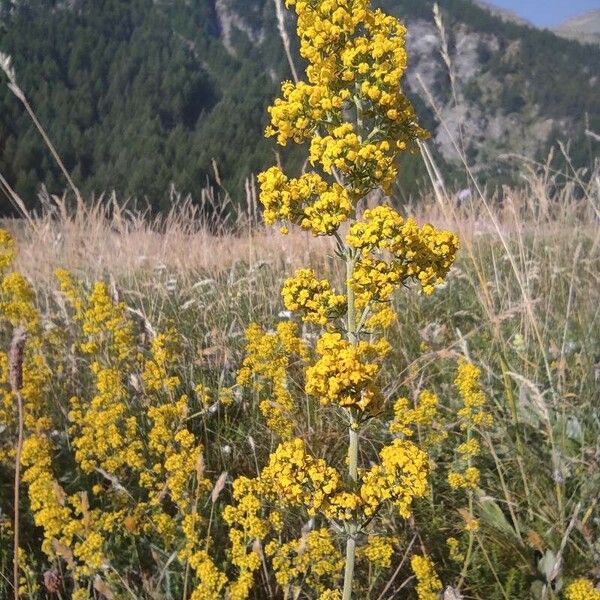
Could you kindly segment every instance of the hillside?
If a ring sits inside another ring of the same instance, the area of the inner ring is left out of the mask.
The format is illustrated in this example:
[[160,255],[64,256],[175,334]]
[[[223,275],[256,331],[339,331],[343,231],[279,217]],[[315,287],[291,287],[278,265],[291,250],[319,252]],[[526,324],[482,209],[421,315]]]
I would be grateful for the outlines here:
[[[274,146],[262,138],[267,105],[276,94],[279,78],[289,76],[271,0],[109,0],[100,3],[93,0],[25,0],[18,2],[0,0],[0,50],[13,56],[18,79],[78,184],[86,194],[115,189],[120,197],[148,198],[156,209],[167,207],[170,183],[183,193],[197,194],[213,174],[213,158],[226,187],[236,196],[242,192],[245,178],[276,160]],[[402,17],[408,26],[411,63],[406,82],[423,123],[432,131],[447,175],[458,162],[452,139],[462,136],[467,154],[483,177],[505,176],[497,162],[498,155],[512,151],[540,157],[557,137],[574,139],[574,160],[581,165],[590,161],[592,141],[581,142],[586,114],[592,130],[600,131],[600,100],[595,88],[600,74],[600,51],[498,17],[466,0],[447,0],[441,3],[456,74],[458,106],[453,100],[429,0],[382,0],[385,9]],[[31,206],[42,183],[52,192],[59,192],[65,184],[20,104],[3,85],[0,91],[0,171]],[[409,157],[400,180],[400,192],[411,193],[423,172],[418,159]],[[440,113],[436,116],[425,101],[418,74],[432,94]],[[287,28],[291,33],[295,24],[288,17]]]
[[553,30],[555,33],[563,37],[577,40],[581,42],[600,44],[600,10],[594,10],[568,20]]
[[515,23],[520,25],[531,26],[532,24],[525,19],[521,17],[514,12],[510,10],[495,6],[494,4],[485,0],[472,0],[476,5],[486,10],[495,16],[497,16],[506,21]]

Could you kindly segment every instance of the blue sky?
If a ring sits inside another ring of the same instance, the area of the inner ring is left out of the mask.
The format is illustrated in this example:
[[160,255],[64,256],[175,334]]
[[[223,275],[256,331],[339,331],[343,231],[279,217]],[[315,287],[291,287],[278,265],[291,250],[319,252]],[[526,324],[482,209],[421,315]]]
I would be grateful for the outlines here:
[[600,0],[487,0],[491,3],[503,8],[507,8],[527,19],[536,25],[542,27],[549,27],[557,25],[569,17],[576,16],[584,12],[595,9],[600,9]]

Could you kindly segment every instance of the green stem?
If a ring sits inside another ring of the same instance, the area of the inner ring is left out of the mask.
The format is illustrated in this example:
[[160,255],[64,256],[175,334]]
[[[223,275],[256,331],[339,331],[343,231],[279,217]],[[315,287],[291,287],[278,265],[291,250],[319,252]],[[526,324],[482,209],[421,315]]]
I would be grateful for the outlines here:
[[[469,537],[467,553],[461,571],[460,578],[456,588],[461,589],[467,574],[471,561],[474,542],[474,531],[470,529],[469,532]],[[471,519],[474,519],[474,514],[473,491],[470,489],[468,493],[468,505],[469,515]],[[472,429],[470,425],[467,430],[467,444],[472,439]],[[472,464],[471,456],[469,456],[467,462],[467,468],[471,468]]]
[[[358,530],[357,522],[353,522],[348,525],[348,536],[346,546],[346,557],[344,577],[344,583],[342,600],[350,600],[352,596],[352,587],[354,575],[354,571],[356,550],[356,534]],[[354,422],[349,429],[349,446],[348,451],[349,475],[353,482],[357,483],[358,477],[358,432],[355,428]]]
[[347,316],[347,334],[349,342],[353,345],[357,344],[356,321],[355,294],[351,282],[353,276],[355,264],[355,260],[354,256],[350,255],[350,251],[348,248],[346,256],[346,274]]
[[352,425],[349,430],[349,447],[348,451],[349,471],[349,475],[352,480],[356,483],[358,479],[358,432]]
[[[348,536],[346,544],[346,557],[342,600],[351,600],[354,574],[356,551],[356,535],[359,527],[355,521],[348,525],[347,532]],[[355,259],[347,249],[346,257],[347,279],[346,285],[347,297],[347,334],[349,342],[354,345],[357,343],[355,301],[354,292],[351,285]],[[351,410],[349,412],[351,420],[349,431],[348,462],[348,470],[350,479],[356,484],[358,480],[358,455],[359,443],[358,424]]]
[[356,543],[355,532],[350,531],[346,546],[346,560],[344,578],[344,584],[342,600],[351,600],[352,594],[352,584],[354,575],[354,571],[356,547]]
[[[466,578],[471,561],[473,552],[474,540],[474,532],[469,530],[469,538],[467,551],[463,566],[461,570],[460,577],[457,587],[460,590]],[[472,492],[470,492],[469,497],[469,513],[473,519],[473,501]]]

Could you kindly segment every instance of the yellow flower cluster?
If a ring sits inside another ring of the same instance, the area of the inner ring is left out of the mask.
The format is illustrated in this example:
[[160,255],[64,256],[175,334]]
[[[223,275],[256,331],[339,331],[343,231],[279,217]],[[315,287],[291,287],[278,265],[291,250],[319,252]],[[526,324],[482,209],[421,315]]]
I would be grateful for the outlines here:
[[268,518],[262,518],[263,498],[263,482],[259,479],[249,479],[245,477],[238,477],[233,484],[233,497],[237,504],[227,506],[223,513],[223,518],[230,528],[229,537],[231,544],[231,562],[238,570],[238,576],[230,585],[227,591],[227,596],[233,600],[244,600],[248,597],[254,581],[254,573],[259,569],[261,562],[261,554],[260,541],[265,539],[267,535],[273,528],[277,529],[281,527],[281,521],[275,513]]
[[276,100],[269,110],[271,118],[271,125],[267,127],[266,132],[267,137],[276,136],[279,145],[286,145],[290,139],[299,144],[312,136],[317,126],[326,120],[329,113],[334,110],[340,110],[351,96],[347,90],[342,90],[338,93],[324,85],[318,84],[311,85],[305,82],[294,84],[285,81],[282,85],[282,98]]
[[22,463],[25,469],[23,480],[28,486],[28,493],[35,524],[43,529],[44,535],[42,549],[47,555],[53,556],[52,539],[62,540],[63,532],[72,519],[71,511],[66,504],[66,495],[55,479],[52,470],[52,444],[45,435],[32,435],[25,440],[23,448]]
[[442,589],[442,584],[436,573],[434,564],[428,557],[424,556],[414,555],[411,560],[411,567],[416,577],[417,581],[416,592],[419,600],[438,600]]
[[450,472],[448,475],[448,484],[454,489],[463,489],[472,490],[478,487],[480,479],[480,473],[478,468],[469,465],[463,472]]
[[484,393],[480,387],[480,382],[481,372],[479,368],[465,360],[461,360],[459,364],[457,375],[455,382],[463,403],[463,407],[459,410],[458,415],[461,420],[461,426],[464,430],[471,426],[481,427],[486,428],[491,426],[493,421],[492,415],[484,410],[486,403],[486,398]]
[[64,269],[57,269],[54,274],[59,284],[60,289],[63,295],[73,309],[74,313],[73,317],[75,321],[79,322],[83,320],[85,310],[84,299],[79,289],[70,272]]
[[146,393],[154,393],[163,391],[166,393],[173,393],[179,384],[179,378],[168,374],[174,365],[177,355],[178,340],[174,332],[159,333],[152,341],[151,348],[151,359],[146,361],[142,377]]
[[[405,29],[398,20],[377,10],[371,10],[368,0],[300,1],[293,0],[286,3],[294,7],[298,16],[298,32],[301,54],[309,63],[306,70],[307,82],[283,83],[281,96],[270,109],[271,124],[267,129],[267,136],[276,136],[279,143],[284,145],[292,138],[297,144],[312,137],[311,162],[320,164],[325,172],[330,173],[334,167],[345,175],[354,194],[361,196],[377,185],[387,190],[396,177],[396,157],[417,139],[425,136],[425,132],[416,125],[414,111],[399,88],[406,66]],[[364,139],[345,118],[352,106],[357,123],[363,126],[368,122],[372,129]],[[324,130],[326,135],[317,135]]]
[[68,497],[55,479],[52,472],[52,446],[46,435],[33,435],[26,439],[23,449],[23,465],[25,469],[23,480],[29,487],[29,497],[36,525],[43,529],[44,535],[42,549],[49,557],[62,556],[67,559],[76,585],[79,578],[86,578],[101,568],[105,561],[103,549],[104,541],[101,531],[109,533],[113,530],[118,513],[112,514],[89,510],[87,493],[77,494]]
[[202,477],[197,481],[195,491],[189,488],[202,456],[202,447],[196,443],[194,435],[184,426],[188,411],[188,399],[185,395],[175,402],[152,407],[148,411],[148,417],[153,423],[148,435],[148,448],[152,454],[153,463],[151,469],[143,471],[140,476],[140,484],[146,488],[155,492],[154,503],[161,497],[161,491],[168,490],[171,499],[184,514],[191,508],[194,493],[205,492],[210,489],[210,482]]
[[485,411],[486,397],[480,387],[480,370],[474,365],[460,358],[455,384],[458,389],[463,405],[458,412],[461,429],[466,430],[466,440],[457,446],[458,459],[457,464],[448,474],[448,482],[451,488],[466,490],[469,498],[469,510],[460,511],[465,521],[465,529],[471,536],[479,527],[479,523],[473,514],[473,493],[480,483],[480,470],[472,464],[474,459],[480,454],[480,443],[473,435],[475,426],[484,428],[492,425],[492,415]]
[[120,476],[124,470],[128,472],[130,468],[139,469],[143,467],[144,461],[142,454],[143,445],[138,435],[138,425],[136,416],[128,414],[127,405],[128,394],[120,370],[113,368],[105,368],[95,361],[90,368],[94,377],[97,393],[89,403],[74,397],[71,401],[70,420],[76,459],[84,473],[92,473],[98,467],[115,476]]
[[74,310],[73,320],[80,323],[85,340],[80,346],[81,351],[86,355],[104,354],[108,361],[124,362],[135,358],[135,340],[133,324],[128,315],[127,307],[124,303],[113,300],[105,282],[95,282],[90,294],[84,298],[79,291],[70,274],[63,270],[59,270],[54,272],[64,296]]
[[364,308],[373,303],[388,303],[393,294],[402,283],[402,271],[400,263],[389,262],[368,256],[362,256],[356,261],[350,281],[356,296],[356,304],[358,308]]
[[24,404],[24,425],[26,431],[34,433],[45,433],[52,429],[52,420],[48,414],[47,399],[52,379],[52,372],[44,356],[40,341],[32,337],[26,350],[23,368],[23,386],[21,390]]
[[484,410],[486,403],[486,397],[480,387],[479,381],[481,373],[476,366],[461,359],[455,381],[464,406],[458,411],[461,427],[467,431],[467,439],[457,447],[460,463],[467,466],[462,470],[448,473],[448,482],[452,488],[457,489],[473,490],[479,485],[480,475],[479,470],[471,464],[473,458],[480,454],[480,445],[477,439],[472,437],[473,429],[476,425],[483,428],[492,425],[492,415]]
[[0,272],[10,267],[15,257],[15,242],[11,235],[5,229],[0,229]]
[[271,455],[268,466],[262,471],[261,478],[265,487],[269,493],[282,500],[289,506],[305,507],[310,516],[314,516],[325,508],[331,495],[335,492],[340,484],[340,476],[334,468],[328,466],[324,460],[312,457],[306,450],[303,440],[296,438],[280,445]]
[[[313,65],[320,65],[323,61],[323,57],[328,57],[335,53],[339,48],[340,43],[348,36],[352,34],[367,17],[368,0],[338,0],[334,1],[310,0],[286,0],[287,6],[294,6],[298,17],[298,33],[301,43],[301,55]],[[324,75],[319,75],[318,80],[324,79]]]
[[[0,387],[2,395],[0,405],[0,428],[5,432],[11,431],[14,426],[16,418],[14,407],[14,400],[10,384],[10,380],[8,360],[8,355],[4,352],[0,352]],[[8,463],[13,460],[15,452],[12,441],[12,435],[3,435],[0,439],[0,465],[4,462]]]
[[289,439],[292,435],[295,421],[293,417],[297,409],[292,396],[288,389],[288,380],[290,367],[296,357],[303,361],[308,357],[308,350],[302,339],[297,336],[297,326],[290,322],[281,322],[274,333],[265,332],[259,325],[251,324],[246,331],[246,356],[237,377],[237,384],[250,387],[259,395],[259,407],[266,419],[269,428],[284,439]]
[[[23,385],[21,391],[24,409],[24,428],[27,433],[44,434],[52,428],[52,422],[48,414],[47,397],[52,377],[52,373],[44,357],[39,339],[33,335],[29,340],[25,350],[23,369]],[[2,351],[0,355],[0,428],[3,434],[0,440],[0,464],[4,461],[10,462],[14,461],[14,452],[13,441],[17,425],[16,400],[12,392],[10,383],[8,355]]]
[[330,497],[327,505],[324,509],[324,514],[327,519],[344,522],[348,522],[356,519],[363,504],[361,497],[357,493],[342,490],[335,493]]
[[294,590],[305,586],[318,593],[324,592],[328,585],[335,582],[341,571],[344,563],[343,558],[332,538],[331,532],[327,529],[321,528],[309,532],[299,539],[284,543],[277,541],[270,542],[265,549],[266,555],[270,557],[277,582],[284,592],[284,596],[294,595]]
[[[424,294],[431,294],[434,290],[435,286],[443,282],[452,265],[459,246],[458,240],[452,232],[438,230],[429,224],[419,227],[412,217],[405,221],[395,210],[388,206],[381,206],[364,211],[363,220],[352,224],[346,240],[350,246],[360,251],[363,258],[376,258],[378,253],[386,252],[392,256],[392,261],[377,265],[377,270],[381,275],[365,285],[355,284],[358,293],[370,294],[369,298],[382,302],[388,299],[394,287],[409,280],[416,280],[420,285]],[[372,267],[372,263],[367,262],[366,267]]]
[[378,362],[389,350],[389,343],[383,338],[372,344],[363,340],[354,345],[343,338],[341,334],[336,332],[325,332],[317,342],[316,350],[320,358],[316,363],[307,369],[305,390],[308,394],[317,397],[323,405],[334,403],[347,408],[354,408],[363,413],[375,413],[381,407],[382,399],[381,393],[375,381],[380,369]]
[[427,390],[425,390],[420,393],[415,407],[411,409],[409,400],[403,397],[397,400],[394,405],[394,417],[389,427],[390,432],[394,434],[401,434],[408,437],[414,436],[415,428],[423,428],[428,430],[428,434],[425,440],[426,445],[429,446],[440,443],[448,435],[439,423],[437,423],[439,401],[437,395]]
[[391,566],[394,550],[399,542],[398,538],[392,536],[376,535],[369,535],[367,539],[366,545],[359,550],[359,556],[363,557],[367,560],[375,567],[379,569],[386,569]]
[[333,291],[327,279],[318,280],[313,269],[305,268],[297,271],[294,276],[285,281],[282,290],[282,294],[284,305],[288,310],[301,312],[304,321],[320,325],[324,325],[346,313],[346,297]]
[[359,197],[368,193],[375,182],[385,190],[389,190],[395,179],[397,174],[394,164],[397,152],[391,151],[390,141],[384,140],[379,142],[361,143],[359,136],[355,133],[353,125],[349,123],[344,123],[330,131],[330,135],[322,137],[317,135],[312,138],[310,149],[310,161],[313,166],[319,164],[325,173],[332,174],[335,169],[344,174],[353,183],[352,192]]
[[460,541],[453,537],[449,537],[446,541],[449,551],[449,555],[450,559],[458,563],[462,563],[465,559],[465,555],[460,549]]
[[191,596],[191,600],[220,600],[224,597],[223,593],[228,581],[227,576],[222,572],[217,567],[206,550],[200,550],[190,557],[189,564],[194,570],[199,581]]
[[[347,190],[337,183],[330,185],[316,173],[307,173],[296,179],[290,179],[277,167],[273,167],[259,175],[258,179],[260,186],[260,200],[264,207],[264,220],[268,225],[279,221],[285,224],[296,224],[317,236],[333,234],[352,212],[352,204]],[[282,232],[286,233],[285,226]]]
[[600,600],[600,589],[595,588],[593,583],[589,580],[585,579],[578,579],[568,585],[565,590],[565,600]]
[[332,590],[326,590],[319,595],[319,600],[342,600],[342,592],[338,589],[334,589]]
[[96,282],[88,299],[87,306],[83,319],[82,329],[88,340],[82,345],[81,350],[87,354],[97,353],[103,345],[114,352],[116,360],[125,360],[131,357],[132,351],[135,346],[133,338],[133,329],[131,321],[127,316],[127,309],[124,303],[114,302],[109,293],[107,285],[103,282]]
[[401,516],[407,519],[410,515],[410,507],[414,499],[423,497],[428,489],[429,458],[426,453],[410,441],[395,440],[380,451],[380,464],[375,465],[364,474],[360,491],[360,495],[364,504],[363,510],[367,518],[375,515],[383,503],[389,501],[394,504]]
[[39,315],[35,303],[35,293],[29,281],[21,274],[17,272],[12,272],[5,275],[2,279],[0,285],[0,313],[4,319],[11,323],[15,327],[20,326],[25,328],[30,332],[34,331],[39,325]]

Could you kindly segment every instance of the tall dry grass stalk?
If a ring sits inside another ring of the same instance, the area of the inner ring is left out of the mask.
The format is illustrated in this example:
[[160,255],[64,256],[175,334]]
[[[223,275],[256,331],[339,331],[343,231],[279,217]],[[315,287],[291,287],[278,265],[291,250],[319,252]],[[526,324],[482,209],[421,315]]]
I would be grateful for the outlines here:
[[298,80],[298,76],[291,51],[291,44],[285,25],[285,12],[282,4],[282,0],[274,0],[278,29],[281,38],[288,62],[293,79],[296,83]]
[[8,88],[23,105],[50,152],[63,174],[75,196],[79,205],[83,205],[83,200],[80,192],[78,188],[75,184],[68,170],[64,164],[58,152],[49,137],[46,131],[38,119],[23,90],[18,84],[15,71],[12,65],[11,57],[5,54],[0,52],[0,68],[5,74],[8,80]]

